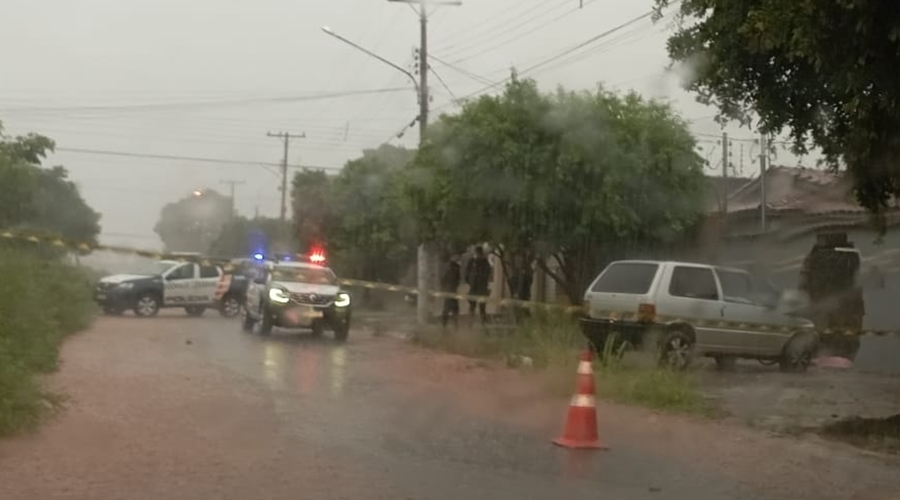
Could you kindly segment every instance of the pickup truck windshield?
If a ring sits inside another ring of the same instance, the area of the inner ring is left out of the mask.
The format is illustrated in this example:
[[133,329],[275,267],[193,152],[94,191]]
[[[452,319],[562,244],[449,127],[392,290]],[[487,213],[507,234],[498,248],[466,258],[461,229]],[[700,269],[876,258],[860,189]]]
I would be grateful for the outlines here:
[[316,284],[337,285],[337,279],[333,272],[329,269],[289,267],[284,266],[282,267],[276,267],[272,272],[272,276],[275,281]]

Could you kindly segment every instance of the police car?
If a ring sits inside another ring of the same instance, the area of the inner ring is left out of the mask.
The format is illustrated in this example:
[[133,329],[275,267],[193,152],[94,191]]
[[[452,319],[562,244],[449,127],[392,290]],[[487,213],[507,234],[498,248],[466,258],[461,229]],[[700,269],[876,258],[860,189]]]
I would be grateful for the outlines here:
[[325,329],[332,330],[337,341],[345,341],[349,333],[351,317],[351,299],[349,293],[342,289],[334,272],[324,264],[324,256],[319,254],[284,257],[266,262],[263,273],[252,281],[248,288],[244,308],[243,331],[252,332],[258,323],[260,335],[268,335],[274,327],[289,328],[310,328],[315,336],[321,336]]
[[190,316],[201,316],[207,308],[217,309],[223,317],[233,317],[239,315],[249,280],[245,275],[225,273],[220,266],[173,260],[158,260],[134,274],[119,274],[100,278],[95,290],[94,298],[107,314],[118,315],[129,309],[139,316],[147,317],[156,315],[161,308],[183,307]]

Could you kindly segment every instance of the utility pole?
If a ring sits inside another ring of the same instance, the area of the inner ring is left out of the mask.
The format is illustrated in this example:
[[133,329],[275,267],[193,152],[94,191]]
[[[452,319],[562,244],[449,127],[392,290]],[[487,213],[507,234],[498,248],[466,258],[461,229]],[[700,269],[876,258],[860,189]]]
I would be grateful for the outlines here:
[[267,132],[267,136],[271,137],[275,137],[283,140],[283,149],[284,147],[282,166],[281,196],[280,219],[282,222],[286,222],[286,201],[287,179],[289,144],[291,138],[306,138],[305,133],[295,134],[291,134],[287,132],[279,132],[275,133],[271,132]]
[[[418,5],[420,28],[419,69],[418,87],[419,93],[419,149],[421,150],[425,142],[429,114],[428,63],[428,33],[427,26],[428,20],[427,5],[459,6],[463,3],[458,0],[389,0],[387,1]],[[417,322],[421,325],[427,324],[430,316],[430,299],[424,294],[430,287],[429,261],[430,257],[427,244],[421,243],[418,248],[417,255]]]
[[766,193],[766,182],[767,160],[768,155],[767,146],[767,140],[765,134],[761,132],[760,137],[760,154],[759,158],[760,172],[760,214],[761,232],[765,234],[766,228],[766,202],[767,198]]
[[236,214],[235,201],[235,186],[245,184],[245,181],[229,180],[220,180],[220,183],[229,185],[230,187],[231,218],[234,218]]
[[722,206],[724,217],[727,217],[728,207],[728,196],[729,192],[728,185],[729,151],[728,137],[727,133],[723,132],[722,139],[722,175],[725,192],[723,198],[723,204]]
[[722,137],[722,172],[723,184],[722,213],[722,235],[727,239],[728,202],[728,198],[730,194],[730,190],[728,180],[729,156],[729,149],[728,136],[726,132],[723,132]]

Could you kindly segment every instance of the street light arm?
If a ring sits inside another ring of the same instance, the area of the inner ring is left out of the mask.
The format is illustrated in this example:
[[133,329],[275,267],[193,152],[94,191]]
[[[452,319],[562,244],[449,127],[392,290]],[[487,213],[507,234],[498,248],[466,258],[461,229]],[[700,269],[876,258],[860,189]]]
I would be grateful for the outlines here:
[[382,62],[401,72],[409,78],[415,87],[417,94],[420,94],[420,90],[418,81],[412,73],[402,67],[383,57],[347,39],[336,33],[327,27],[322,27],[322,31],[331,36]]

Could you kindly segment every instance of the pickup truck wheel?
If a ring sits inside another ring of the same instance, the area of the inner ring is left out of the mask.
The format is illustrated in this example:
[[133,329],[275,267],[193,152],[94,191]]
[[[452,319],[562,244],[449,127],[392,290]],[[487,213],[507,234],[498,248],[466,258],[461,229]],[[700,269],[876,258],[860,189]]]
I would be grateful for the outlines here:
[[206,308],[202,306],[185,306],[185,310],[188,315],[192,317],[198,317],[202,316]]
[[670,332],[665,336],[661,346],[659,362],[661,366],[677,370],[684,370],[690,365],[693,355],[693,341],[688,335],[681,331],[675,330]]
[[262,309],[260,325],[260,335],[266,336],[270,334],[273,328],[273,322],[270,314],[267,307],[264,306]]
[[247,332],[252,332],[256,322],[256,320],[247,313],[246,308],[243,313],[242,331]]
[[348,322],[343,324],[335,327],[334,332],[334,336],[336,341],[342,342],[346,341],[348,337],[349,333],[350,325]]
[[784,347],[779,363],[780,369],[785,372],[801,373],[806,371],[811,363],[817,348],[817,342],[815,334],[807,333],[800,333],[793,336]]
[[227,295],[222,298],[219,307],[220,315],[227,318],[231,318],[237,316],[241,311],[241,305],[239,300],[234,295]]
[[151,317],[156,315],[159,311],[160,305],[158,297],[152,294],[146,294],[139,296],[135,304],[134,309],[135,314],[142,317]]

